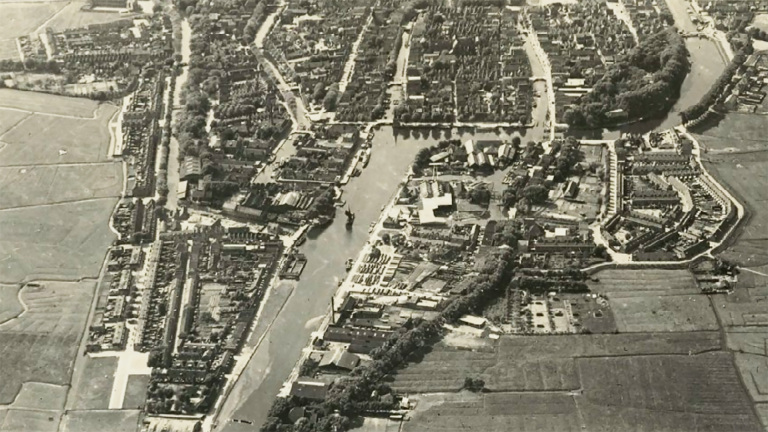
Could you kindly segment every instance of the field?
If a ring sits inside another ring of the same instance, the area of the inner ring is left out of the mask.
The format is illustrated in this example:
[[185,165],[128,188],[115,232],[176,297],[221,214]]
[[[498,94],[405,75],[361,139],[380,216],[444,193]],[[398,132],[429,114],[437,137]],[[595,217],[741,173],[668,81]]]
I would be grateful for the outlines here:
[[86,357],[83,363],[83,374],[78,383],[73,388],[68,405],[68,409],[79,410],[88,410],[105,409],[109,408],[109,404],[113,383],[114,374],[117,368],[118,361],[118,357],[98,357],[96,358]]
[[16,432],[23,431],[46,432],[57,432],[61,414],[55,411],[32,411],[9,409],[1,426],[0,427],[0,432]]
[[580,357],[643,354],[684,354],[709,351],[720,347],[719,335],[715,332],[697,332],[693,333],[583,335],[502,337],[494,348],[475,351],[450,347],[441,343],[393,375],[391,386],[397,390],[408,393],[438,392],[460,390],[466,377],[483,379],[488,389],[495,391],[539,391],[574,390],[580,387],[578,373],[574,359]]
[[46,410],[57,409],[63,409],[65,400],[67,395],[67,387],[58,385],[36,382],[26,382],[23,385],[16,399],[12,405],[14,409],[42,409]]
[[768,357],[761,355],[736,353],[735,356],[737,366],[743,378],[744,383],[752,399],[757,402],[768,402],[768,372]]
[[0,197],[0,210],[17,207],[76,201],[98,198],[120,197],[122,186],[122,168],[120,163],[116,162],[82,165],[48,165],[25,168],[13,167],[4,168],[0,167],[0,190],[5,191]]
[[150,375],[130,375],[127,383],[126,390],[123,402],[123,409],[133,409],[144,406],[147,394],[147,389],[149,382]]
[[691,275],[687,270],[646,269],[630,270],[620,269],[622,270],[603,270],[594,275],[600,282],[588,282],[591,291],[606,295],[610,298],[619,298],[627,296],[633,297],[639,295],[656,296],[694,294],[700,293]]
[[718,322],[707,297],[702,295],[686,295],[682,296],[651,296],[623,297],[609,300],[614,314],[619,332],[655,332],[676,331],[681,332],[707,330],[718,330]]
[[[31,115],[28,112],[3,109],[0,109],[0,137],[4,134],[11,128],[20,122]],[[0,95],[3,95],[2,90],[0,90]],[[3,146],[3,144],[0,144],[1,149]],[[3,141],[0,138],[0,143]]]
[[109,229],[107,219],[116,203],[116,199],[101,199],[97,200],[54,205],[43,207],[33,207],[0,211],[0,282],[11,283],[38,278],[50,278],[76,280],[85,277],[93,277],[97,275],[105,256],[107,248],[115,238],[114,233]]
[[57,2],[27,3],[21,2],[19,3],[0,3],[0,14],[3,18],[3,24],[0,28],[0,40],[5,39],[13,39],[17,37],[27,35],[35,31],[39,27],[67,5],[67,2]]
[[[0,107],[9,108],[22,111],[46,113],[53,115],[57,115],[90,119],[94,118],[94,114],[100,104],[95,101],[83,98],[76,98],[31,92],[13,90],[9,89],[0,89]],[[0,119],[6,115],[6,110],[0,110]],[[1,125],[4,120],[0,120]]]
[[110,140],[110,135],[107,124],[117,108],[103,104],[97,111],[96,119],[54,116],[43,114],[34,114],[0,137],[5,145],[0,151],[0,166],[101,162],[106,159]]
[[3,384],[0,388],[0,405],[12,402],[24,383],[37,382],[68,386],[79,339],[84,328],[95,284],[91,282],[43,282],[39,288],[27,287],[21,292],[22,301],[29,309],[19,317],[0,326],[0,380]]
[[670,355],[585,358],[576,360],[582,391],[577,393],[527,393],[443,394],[414,396],[417,404],[411,421],[403,423],[403,431],[454,431],[471,430],[494,431],[683,431],[760,431],[758,420],[752,412],[749,399],[741,387],[728,353],[708,353],[696,355]]
[[133,432],[137,430],[141,416],[141,412],[134,410],[106,410],[104,411],[69,411],[62,419],[62,423],[61,432],[102,432],[106,431],[115,432]]
[[721,116],[717,121],[706,123],[706,129],[694,134],[699,143],[703,145],[708,152],[745,152],[768,149],[768,141],[765,136],[766,118],[762,115],[739,113],[730,113],[725,116]]
[[19,285],[0,285],[0,324],[1,324],[19,315],[24,310],[18,299],[18,293],[20,289]]
[[749,210],[750,215],[748,220],[740,229],[740,235],[733,246],[723,253],[724,257],[733,260],[746,267],[762,266],[768,264],[768,214],[768,210],[765,206],[768,201],[768,152],[755,152],[746,154],[710,155],[706,164],[707,169],[737,197]]

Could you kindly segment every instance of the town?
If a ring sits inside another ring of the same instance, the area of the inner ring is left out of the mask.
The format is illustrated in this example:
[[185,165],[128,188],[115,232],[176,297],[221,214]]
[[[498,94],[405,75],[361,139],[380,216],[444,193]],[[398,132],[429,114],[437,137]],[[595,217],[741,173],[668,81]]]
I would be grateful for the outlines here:
[[[636,423],[649,430],[730,429],[756,431],[768,427],[763,397],[766,336],[761,302],[767,297],[762,251],[763,198],[729,170],[744,169],[761,186],[765,175],[740,154],[761,160],[768,66],[768,1],[711,0],[411,1],[93,0],[51,6],[28,26],[0,38],[0,190],[0,244],[0,289],[0,334],[52,336],[67,330],[66,347],[34,345],[27,356],[34,371],[60,355],[61,377],[35,376],[8,365],[9,394],[0,393],[0,430],[114,430],[160,432],[459,430],[456,425],[477,430],[625,430]],[[56,388],[34,405],[42,384]],[[37,221],[48,206],[55,224]],[[20,258],[5,258],[6,241]],[[79,291],[62,289],[60,283],[81,284]],[[36,211],[5,220],[5,213]]]

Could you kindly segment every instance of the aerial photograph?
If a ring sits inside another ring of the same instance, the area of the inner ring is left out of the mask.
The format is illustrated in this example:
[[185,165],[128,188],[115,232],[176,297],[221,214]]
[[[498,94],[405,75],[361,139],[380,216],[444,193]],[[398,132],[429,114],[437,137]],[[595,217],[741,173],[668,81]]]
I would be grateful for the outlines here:
[[0,432],[768,432],[768,0],[0,0]]

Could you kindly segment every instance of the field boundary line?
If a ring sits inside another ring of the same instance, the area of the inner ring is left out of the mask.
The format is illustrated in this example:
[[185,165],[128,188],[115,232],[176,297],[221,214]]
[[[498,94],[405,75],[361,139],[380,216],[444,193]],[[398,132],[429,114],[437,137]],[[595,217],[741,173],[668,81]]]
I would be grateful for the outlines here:
[[0,329],[7,325],[15,320],[20,318],[27,313],[29,309],[27,304],[23,301],[22,296],[22,291],[27,287],[28,283],[18,289],[17,295],[17,299],[19,303],[22,307],[22,311],[17,315],[6,320],[0,323]]
[[121,198],[121,195],[116,195],[112,196],[91,198],[72,200],[67,200],[55,203],[34,204],[11,207],[0,209],[0,212],[21,210],[26,209],[38,207],[48,207],[60,205],[74,204],[84,202],[88,202],[104,200],[111,200],[117,198]]

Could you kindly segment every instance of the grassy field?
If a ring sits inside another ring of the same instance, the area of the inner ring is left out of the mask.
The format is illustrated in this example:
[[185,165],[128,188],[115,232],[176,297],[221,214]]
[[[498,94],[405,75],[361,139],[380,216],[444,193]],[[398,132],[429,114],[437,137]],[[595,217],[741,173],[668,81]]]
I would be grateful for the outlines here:
[[95,284],[91,282],[43,282],[40,288],[25,288],[22,292],[22,301],[28,306],[28,311],[19,317],[0,326],[0,380],[3,384],[0,388],[0,404],[11,403],[25,382],[37,382],[68,386],[79,339],[83,331]]
[[18,432],[23,431],[46,432],[57,432],[62,413],[55,411],[31,411],[10,409],[7,413],[3,422],[0,426],[0,432]]
[[146,400],[147,392],[150,376],[148,375],[129,375],[123,402],[123,409],[134,409],[144,406]]
[[580,385],[574,358],[581,357],[642,354],[683,354],[703,352],[721,347],[718,332],[698,332],[693,333],[661,333],[551,336],[536,336],[504,337],[491,349],[471,351],[438,344],[430,351],[412,360],[410,364],[393,375],[391,384],[393,388],[406,393],[457,391],[462,387],[465,377],[484,379],[487,389],[495,391],[549,391],[578,389]]
[[85,410],[108,409],[113,385],[114,375],[117,368],[118,361],[118,357],[104,357],[92,358],[88,357],[84,362],[83,367],[84,372],[80,382],[73,389],[68,405],[68,409],[81,410]]
[[93,24],[99,24],[111,22],[121,19],[130,18],[130,15],[122,15],[118,12],[96,11],[80,10],[90,2],[80,1],[74,1],[69,4],[46,25],[49,27],[59,31],[68,29],[84,27]]
[[20,285],[4,285],[0,284],[0,324],[1,324],[19,315],[24,310],[18,299],[18,293],[20,289]]
[[68,4],[64,2],[52,2],[30,3],[19,2],[21,3],[0,3],[0,14],[3,18],[3,24],[0,28],[0,39],[12,39],[21,36],[27,35],[34,31]]
[[14,409],[41,409],[45,410],[58,409],[63,409],[67,394],[67,388],[66,386],[35,382],[25,382],[20,390],[16,399],[12,405]]
[[[1,137],[11,128],[22,121],[24,119],[30,116],[28,112],[10,110],[6,109],[0,109],[0,137]],[[0,148],[2,148],[3,144],[0,144]],[[0,94],[2,94],[2,90],[0,90]],[[0,138],[0,143],[3,140]]]
[[74,280],[98,274],[106,253],[107,248],[115,238],[114,233],[109,229],[107,220],[116,203],[116,199],[102,199],[98,200],[0,211],[0,283],[16,283],[25,279],[40,278],[50,278]]
[[98,162],[106,160],[110,140],[110,136],[107,124],[117,108],[108,105],[104,105],[97,112],[97,119],[89,119],[58,117],[36,114],[25,119],[17,126],[0,137],[6,145],[0,152],[0,166],[52,164]]
[[[19,110],[85,118],[90,119],[94,117],[94,113],[99,106],[99,102],[83,98],[75,98],[48,94],[6,89],[0,89],[0,107],[10,108]],[[0,118],[4,116],[6,110],[0,110]]]
[[122,188],[122,168],[120,162],[108,162],[97,164],[66,166],[49,165],[24,168],[14,167],[0,168],[0,190],[4,192],[0,197],[0,210],[9,208],[74,201],[97,198],[120,197]]
[[730,113],[726,116],[722,116],[715,122],[708,122],[705,130],[699,130],[694,135],[700,143],[709,151],[727,151],[742,152],[768,149],[768,141],[765,134],[766,121],[765,116],[745,113]]
[[708,353],[691,356],[635,356],[584,358],[577,360],[582,392],[571,393],[494,393],[474,394],[466,393],[417,395],[411,398],[417,403],[411,420],[403,423],[403,431],[462,431],[466,430],[489,431],[648,431],[759,431],[760,426],[750,407],[750,401],[740,384],[729,355],[724,353]]
[[656,332],[718,330],[718,322],[707,297],[702,295],[685,295],[683,296],[655,296],[623,297],[610,300],[611,307],[616,320],[618,331],[623,332]]
[[768,358],[765,354],[761,355],[741,353],[735,353],[736,365],[742,376],[745,385],[752,399],[757,402],[768,402]]
[[661,296],[668,295],[697,294],[699,291],[690,273],[686,270],[645,269],[635,270],[611,270],[599,271],[594,277],[598,278],[599,282],[588,282],[590,289],[594,292],[606,295],[611,298],[619,298],[627,296],[648,295],[657,295]]
[[133,432],[137,430],[141,416],[141,412],[134,410],[105,410],[103,411],[69,411],[62,419],[62,423],[61,432],[102,432],[106,431],[115,432]]

